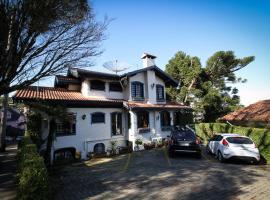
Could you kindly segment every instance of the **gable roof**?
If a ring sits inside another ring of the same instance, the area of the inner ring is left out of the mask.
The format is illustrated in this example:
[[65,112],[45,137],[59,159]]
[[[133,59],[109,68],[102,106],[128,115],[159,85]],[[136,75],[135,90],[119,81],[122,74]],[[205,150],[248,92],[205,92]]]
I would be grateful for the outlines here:
[[156,75],[164,81],[166,86],[171,86],[176,87],[178,86],[178,82],[165,72],[154,65],[155,66],[152,66],[129,72],[122,75],[113,74],[109,73],[98,72],[94,71],[81,69],[75,68],[71,68],[68,70],[67,77],[80,79],[81,78],[91,78],[95,77],[100,78],[118,81],[122,80],[121,79],[121,78],[134,76],[135,75],[139,73],[144,72],[148,70],[152,70],[155,71]]
[[120,76],[123,77],[128,77],[136,75],[136,74],[150,70],[151,70],[155,71],[156,75],[160,78],[165,81],[166,86],[170,85],[176,87],[178,86],[178,81],[177,81],[174,79],[168,74],[156,66],[155,65],[148,67],[147,67],[137,70],[126,73]]
[[229,114],[224,116],[225,117],[220,118],[221,121],[241,121],[260,122],[270,122],[270,99],[268,100],[263,100],[250,105],[244,108],[238,110]]
[[68,71],[67,75],[70,76],[77,78],[90,78],[94,77],[108,79],[112,80],[116,80],[120,81],[120,76],[116,74],[106,73],[94,71],[82,69],[76,68],[70,68]]

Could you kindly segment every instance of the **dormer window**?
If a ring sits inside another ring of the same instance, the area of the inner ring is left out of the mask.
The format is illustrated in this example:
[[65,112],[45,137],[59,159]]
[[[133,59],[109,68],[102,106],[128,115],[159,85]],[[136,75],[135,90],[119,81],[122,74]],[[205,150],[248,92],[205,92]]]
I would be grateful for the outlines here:
[[156,84],[156,97],[157,101],[164,101],[165,100],[164,95],[164,86],[158,84],[157,86]]
[[100,80],[91,80],[90,85],[90,89],[92,90],[96,90],[105,91],[105,82],[104,82]]
[[143,100],[144,98],[144,84],[140,82],[136,81],[135,81],[131,83],[131,89],[132,99],[135,100]]

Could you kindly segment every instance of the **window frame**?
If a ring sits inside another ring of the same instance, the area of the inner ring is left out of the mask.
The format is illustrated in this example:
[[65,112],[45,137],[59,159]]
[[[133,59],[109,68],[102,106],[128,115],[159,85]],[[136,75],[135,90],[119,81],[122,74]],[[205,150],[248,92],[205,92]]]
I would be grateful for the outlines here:
[[[120,112],[112,112],[111,115],[111,136],[116,136],[123,135],[123,129],[122,131],[123,126],[123,122],[122,113]],[[116,124],[115,130],[117,130],[118,127],[117,128],[118,124],[119,123],[117,123],[119,119],[118,120],[120,114],[120,134],[117,134],[117,131],[116,132],[116,133],[113,133],[113,126],[112,121],[113,123],[113,118],[114,114],[116,117],[116,121],[117,119],[115,126]]]
[[[106,121],[106,113],[100,112],[95,112],[90,114],[91,116],[91,124],[97,124],[104,123],[105,125]],[[96,121],[96,119],[93,123],[93,116],[98,114],[102,114],[103,116],[103,121]]]
[[[107,83],[101,80],[90,80],[90,90],[103,91],[107,90],[106,89],[106,88],[105,84]],[[99,86],[95,86],[93,89],[93,86],[94,84],[92,83],[99,84],[101,85],[102,83],[102,87],[99,88]]]
[[[76,129],[77,123],[76,124],[77,120],[77,114],[75,113],[68,113],[68,117],[72,117],[72,121],[67,122],[69,121],[62,122],[64,121],[57,120],[56,123],[55,133],[56,137],[67,136],[71,136],[76,135],[77,127]],[[67,133],[65,126],[64,128],[64,123],[69,123],[69,130]],[[58,130],[60,129],[61,131]]]
[[[150,125],[149,112],[147,111],[138,111],[137,113],[136,111],[137,123],[137,129],[139,133],[146,133],[150,132]],[[143,120],[139,120],[139,115],[141,114],[145,114],[146,116],[145,120],[146,118],[147,127],[142,126],[138,126],[141,125],[138,123],[144,123]]]
[[[132,100],[139,101],[145,100],[144,99],[144,83],[143,83],[139,81],[135,81],[131,82],[131,94]],[[137,88],[135,87],[140,87],[141,96],[138,96],[137,93]],[[135,94],[133,92],[134,90]]]
[[[120,83],[121,82],[109,82],[109,91],[112,92],[123,92],[123,89]],[[119,85],[120,87],[118,89],[112,88],[113,84],[114,86]]]
[[[163,85],[159,84],[157,84],[156,87],[156,100],[160,102],[165,101],[165,93],[164,95],[165,91],[164,93],[165,90]],[[159,99],[160,96],[159,91],[160,93],[160,88],[161,90],[162,97],[160,98]]]
[[[171,116],[169,111],[165,110],[164,110],[160,112],[160,126],[162,131],[167,131],[171,130]],[[164,121],[163,123],[164,118],[163,115],[164,113],[168,114],[169,118],[169,125],[164,125]]]

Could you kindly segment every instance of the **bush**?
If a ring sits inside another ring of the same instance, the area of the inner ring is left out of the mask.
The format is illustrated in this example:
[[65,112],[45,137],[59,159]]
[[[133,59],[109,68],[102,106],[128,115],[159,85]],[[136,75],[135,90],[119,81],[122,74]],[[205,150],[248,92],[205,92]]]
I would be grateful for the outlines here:
[[33,200],[31,199],[40,200],[44,200],[49,199],[50,193],[49,183],[47,170],[45,166],[43,158],[38,154],[37,149],[35,144],[32,144],[30,137],[24,137],[24,138],[20,146],[21,146],[18,153],[18,162],[19,172],[18,176],[19,180],[18,187],[18,199],[22,199]]
[[208,139],[214,135],[216,133],[236,133],[250,137],[255,143],[258,147],[262,156],[266,159],[269,164],[270,160],[270,129],[254,128],[250,127],[232,126],[228,124],[220,123],[202,123],[200,124],[196,124],[196,133],[198,137],[199,137],[206,143]]

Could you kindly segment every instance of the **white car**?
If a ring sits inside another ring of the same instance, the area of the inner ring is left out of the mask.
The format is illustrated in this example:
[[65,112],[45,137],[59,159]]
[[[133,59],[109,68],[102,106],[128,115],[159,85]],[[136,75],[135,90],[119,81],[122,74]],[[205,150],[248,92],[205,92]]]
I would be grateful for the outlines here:
[[209,153],[216,155],[219,161],[223,162],[228,159],[236,159],[247,160],[253,163],[257,162],[256,163],[260,161],[260,154],[258,149],[253,141],[248,137],[239,135],[240,134],[220,134],[212,137],[209,141],[206,148]]

